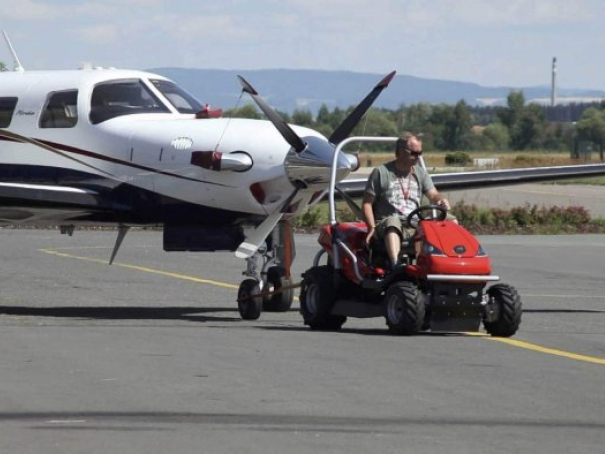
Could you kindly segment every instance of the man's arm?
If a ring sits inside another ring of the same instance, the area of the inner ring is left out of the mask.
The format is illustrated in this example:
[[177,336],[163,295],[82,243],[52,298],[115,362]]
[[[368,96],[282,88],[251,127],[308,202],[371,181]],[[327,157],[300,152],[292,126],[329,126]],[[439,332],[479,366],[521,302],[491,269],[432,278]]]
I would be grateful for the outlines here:
[[362,209],[364,217],[364,220],[368,227],[368,230],[373,230],[376,226],[372,205],[374,201],[374,196],[368,193],[365,193],[362,202]]
[[368,228],[368,231],[366,237],[366,244],[369,245],[371,240],[375,233],[376,229],[376,222],[373,211],[372,205],[374,201],[375,197],[369,193],[365,193],[362,202],[362,209],[364,217],[364,220]]
[[426,196],[429,200],[431,204],[439,205],[443,206],[446,210],[450,210],[450,206],[449,202],[446,198],[442,197],[440,193],[438,192],[436,188],[432,188],[425,193]]

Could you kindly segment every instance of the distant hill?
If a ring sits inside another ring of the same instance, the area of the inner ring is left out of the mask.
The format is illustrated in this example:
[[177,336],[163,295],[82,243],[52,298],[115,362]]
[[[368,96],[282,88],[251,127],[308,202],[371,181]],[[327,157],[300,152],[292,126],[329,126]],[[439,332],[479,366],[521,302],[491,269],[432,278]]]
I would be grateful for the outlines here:
[[[242,90],[236,76],[241,74],[274,108],[291,114],[296,108],[315,112],[325,103],[331,110],[335,107],[346,108],[357,103],[366,96],[384,75],[338,71],[273,69],[269,70],[229,70],[166,68],[149,69],[149,71],[168,77],[181,85],[203,102],[226,109],[235,107]],[[397,75],[388,87],[375,102],[374,106],[395,109],[403,104],[407,105],[421,102],[454,104],[463,98],[469,105],[494,105],[503,104],[511,90],[523,90],[526,101],[550,102],[550,87],[487,87],[472,83],[427,79],[405,75]],[[562,103],[566,97],[576,102],[605,99],[605,91],[557,88],[557,100]],[[240,102],[240,106],[251,101],[246,95]]]

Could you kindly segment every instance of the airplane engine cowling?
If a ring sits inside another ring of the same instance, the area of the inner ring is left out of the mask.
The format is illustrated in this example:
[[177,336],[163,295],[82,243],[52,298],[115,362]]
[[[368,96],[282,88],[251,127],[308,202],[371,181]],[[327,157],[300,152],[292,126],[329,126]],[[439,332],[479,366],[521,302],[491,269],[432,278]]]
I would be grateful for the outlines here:
[[215,171],[226,171],[243,172],[252,168],[253,164],[252,159],[248,153],[241,151],[237,151],[226,154],[221,152],[213,151],[194,151],[191,155],[191,164],[200,167]]

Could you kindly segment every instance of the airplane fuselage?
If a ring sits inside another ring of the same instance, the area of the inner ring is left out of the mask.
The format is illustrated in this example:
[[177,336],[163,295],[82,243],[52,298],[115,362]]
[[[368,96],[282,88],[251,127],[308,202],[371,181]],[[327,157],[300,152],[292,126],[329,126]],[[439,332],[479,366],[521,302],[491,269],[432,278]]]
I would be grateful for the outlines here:
[[[196,223],[216,226],[255,222],[280,207],[294,190],[293,182],[285,163],[292,148],[268,121],[233,118],[200,118],[201,104],[169,80],[157,75],[138,71],[107,69],[71,71],[3,72],[0,77],[0,222],[21,223],[71,223],[104,222],[130,224]],[[305,208],[313,193],[325,187],[329,173],[329,161],[321,156],[312,177],[302,182],[285,216],[293,216]],[[331,151],[325,138],[311,129],[291,126],[303,140],[326,142],[326,155]],[[349,172],[344,168],[341,177]]]

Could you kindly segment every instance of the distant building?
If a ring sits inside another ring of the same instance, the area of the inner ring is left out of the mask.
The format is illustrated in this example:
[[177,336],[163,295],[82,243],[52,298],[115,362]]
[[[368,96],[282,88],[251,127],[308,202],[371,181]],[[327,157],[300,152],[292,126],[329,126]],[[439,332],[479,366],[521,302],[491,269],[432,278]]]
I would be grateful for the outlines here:
[[[605,97],[564,97],[558,96],[555,101],[555,105],[561,105],[589,103],[596,103],[605,101]],[[476,100],[478,106],[507,106],[507,98],[479,98]],[[526,100],[526,104],[536,104],[546,106],[551,106],[552,98],[535,98]]]

